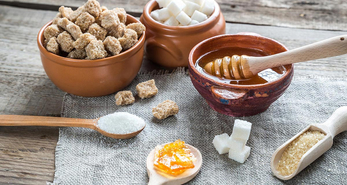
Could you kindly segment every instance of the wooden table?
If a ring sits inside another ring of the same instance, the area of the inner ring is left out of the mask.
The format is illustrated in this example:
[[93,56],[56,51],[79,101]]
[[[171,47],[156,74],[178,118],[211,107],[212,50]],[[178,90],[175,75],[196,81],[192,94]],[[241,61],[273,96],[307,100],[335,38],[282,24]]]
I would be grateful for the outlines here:
[[[47,77],[42,67],[36,40],[37,33],[42,26],[54,17],[60,5],[69,6],[75,8],[83,4],[85,0],[68,1],[36,0],[6,0],[0,2],[0,114],[38,115],[43,116],[60,116],[63,93]],[[347,33],[347,0],[333,0],[327,1],[323,0],[307,1],[265,0],[259,1],[253,0],[249,1],[239,0],[217,0],[227,21],[227,33],[250,32],[255,32],[265,36],[273,38],[281,42],[291,49],[331,37]],[[54,171],[54,154],[59,132],[59,128],[33,127],[0,127],[0,184],[44,184],[48,181],[53,181]],[[323,59],[299,64],[295,64],[295,75],[319,75],[324,72],[333,78],[347,76],[347,67],[346,56],[341,56],[328,59]],[[143,7],[148,1],[100,0],[101,4],[110,8],[119,7],[124,7],[128,13],[138,17],[141,15]],[[146,70],[159,67],[144,59],[144,64],[141,70]]]

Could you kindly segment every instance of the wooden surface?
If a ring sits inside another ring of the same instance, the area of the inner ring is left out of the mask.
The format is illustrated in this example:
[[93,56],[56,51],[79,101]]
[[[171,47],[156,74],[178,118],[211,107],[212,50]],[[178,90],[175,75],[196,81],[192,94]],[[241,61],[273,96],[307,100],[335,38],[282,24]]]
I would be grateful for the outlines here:
[[[0,2],[0,114],[36,115],[43,116],[60,116],[63,93],[46,76],[41,64],[39,53],[36,43],[36,37],[39,30],[43,25],[55,16],[58,5],[63,5],[76,7],[82,5],[84,1],[80,0],[75,1],[31,0],[8,0]],[[273,38],[281,42],[291,49],[335,36],[346,34],[347,26],[347,1],[341,0],[292,1],[278,0],[247,1],[235,0],[231,1],[223,0],[218,0],[227,21],[227,33],[250,32],[255,32],[265,36]],[[36,127],[0,127],[0,184],[44,184],[48,181],[52,181],[54,174],[54,154],[56,143],[58,139],[58,128]],[[332,78],[347,77],[347,67],[346,56],[341,56],[302,63],[295,64],[295,75],[304,75],[319,76],[323,72]],[[123,7],[132,14],[139,16],[146,1],[102,0],[100,4],[112,7]],[[154,66],[145,59],[142,71],[150,69]]]

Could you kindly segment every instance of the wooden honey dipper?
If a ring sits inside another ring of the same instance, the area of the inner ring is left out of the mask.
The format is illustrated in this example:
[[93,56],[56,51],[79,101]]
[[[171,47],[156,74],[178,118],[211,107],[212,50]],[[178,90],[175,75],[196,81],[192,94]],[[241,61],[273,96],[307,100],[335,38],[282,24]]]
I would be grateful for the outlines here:
[[227,79],[245,79],[249,78],[253,76],[259,72],[266,69],[294,63],[301,62],[323,58],[331,57],[346,54],[347,52],[347,35],[341,35],[343,36],[338,36],[318,42],[305,46],[288,51],[273,55],[266,56],[260,57],[255,57],[243,55],[239,56],[240,55],[227,56],[215,60],[208,63],[203,67],[207,73],[219,77],[223,77]]

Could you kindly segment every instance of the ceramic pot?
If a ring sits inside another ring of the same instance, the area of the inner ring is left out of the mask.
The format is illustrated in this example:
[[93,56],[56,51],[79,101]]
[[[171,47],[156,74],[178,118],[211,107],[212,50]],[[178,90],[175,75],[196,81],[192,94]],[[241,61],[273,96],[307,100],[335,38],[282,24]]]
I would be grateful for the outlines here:
[[225,20],[221,12],[219,5],[215,1],[215,9],[211,16],[204,22],[191,26],[168,26],[154,20],[149,14],[154,10],[159,9],[158,3],[154,0],[150,0],[145,6],[140,20],[146,27],[146,37],[145,50],[146,56],[149,60],[167,68],[184,67],[188,67],[188,56],[190,51],[196,44],[205,39],[225,33]]
[[[47,51],[43,46],[44,40],[43,33],[45,28],[51,24],[51,21],[41,28],[38,34],[37,41],[40,52],[42,64],[47,75],[54,84],[63,91],[76,95],[90,97],[107,95],[118,91],[130,84],[137,74],[141,66],[143,58],[144,52],[145,33],[143,33],[136,44],[129,49],[117,55],[103,59],[89,60],[72,59],[60,56]],[[127,24],[136,22],[140,22],[137,19],[127,14]]]
[[254,115],[264,111],[275,101],[281,96],[290,84],[293,76],[293,64],[285,65],[286,71],[284,75],[274,81],[263,84],[251,85],[238,85],[223,83],[212,79],[202,74],[196,69],[195,64],[200,57],[208,52],[228,47],[232,47],[247,48],[259,50],[271,55],[282,52],[287,51],[286,47],[280,43],[272,39],[253,34],[236,34],[234,35],[222,35],[213,37],[205,40],[196,45],[191,51],[189,57],[189,71],[191,80],[194,86],[200,94],[207,102],[211,108],[220,113],[237,117]]

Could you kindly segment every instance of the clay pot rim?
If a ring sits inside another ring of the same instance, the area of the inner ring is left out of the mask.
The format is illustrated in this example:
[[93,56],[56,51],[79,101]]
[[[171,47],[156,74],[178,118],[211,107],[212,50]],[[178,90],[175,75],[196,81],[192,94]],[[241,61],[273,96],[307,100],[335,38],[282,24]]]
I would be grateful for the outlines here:
[[154,0],[150,0],[144,7],[142,16],[144,16],[146,20],[151,27],[156,30],[164,30],[168,32],[195,32],[202,29],[206,29],[212,26],[213,26],[212,22],[218,21],[218,17],[219,17],[221,12],[219,6],[217,2],[214,2],[215,6],[214,5],[215,8],[213,12],[210,17],[206,20],[202,22],[195,25],[187,26],[171,26],[165,25],[153,19],[150,15],[150,12],[159,4]]
[[193,59],[193,55],[197,48],[206,43],[206,42],[210,42],[212,40],[217,39],[223,37],[245,36],[250,37],[256,37],[271,41],[272,42],[279,44],[281,46],[286,50],[289,50],[283,44],[273,39],[259,35],[260,34],[250,33],[240,33],[236,34],[224,34],[215,36],[204,40],[199,43],[193,47],[189,54],[188,63],[188,67],[192,70],[202,78],[206,79],[222,87],[230,87],[240,89],[255,89],[274,85],[279,82],[284,80],[290,75],[293,73],[293,64],[289,64],[284,66],[290,66],[289,68],[283,76],[271,82],[263,84],[245,85],[240,85],[223,83],[212,79],[205,76],[199,72],[198,71],[195,67]]
[[[52,24],[52,21],[50,21],[44,25],[40,30],[37,36],[37,42],[39,49],[41,53],[52,61],[58,63],[62,65],[78,67],[94,67],[108,65],[121,62],[125,62],[124,60],[135,54],[141,49],[144,44],[145,40],[145,31],[143,32],[141,36],[136,43],[136,44],[127,50],[122,52],[119,54],[114,56],[108,57],[101,59],[90,60],[80,59],[73,59],[57,55],[46,50],[46,49],[43,45],[43,33],[45,29],[45,28]],[[127,21],[129,18],[133,21],[131,22],[142,23],[134,17],[128,14],[127,15]]]

